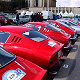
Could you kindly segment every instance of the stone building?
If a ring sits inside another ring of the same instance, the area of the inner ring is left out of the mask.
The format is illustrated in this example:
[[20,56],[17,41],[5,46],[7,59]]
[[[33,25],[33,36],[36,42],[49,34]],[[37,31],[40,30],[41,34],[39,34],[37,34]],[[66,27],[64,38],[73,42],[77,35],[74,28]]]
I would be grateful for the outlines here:
[[45,7],[48,11],[50,7],[56,7],[56,0],[25,0],[27,6],[28,5],[27,7],[29,8],[29,11],[39,12],[45,9]]

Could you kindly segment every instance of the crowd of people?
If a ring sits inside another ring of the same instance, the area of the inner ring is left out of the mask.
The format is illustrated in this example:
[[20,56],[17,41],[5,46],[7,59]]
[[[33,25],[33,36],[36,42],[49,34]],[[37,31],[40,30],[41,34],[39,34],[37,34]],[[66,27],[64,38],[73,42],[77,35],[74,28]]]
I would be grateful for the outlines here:
[[33,15],[32,13],[31,18],[32,23],[33,21],[36,22],[42,22],[43,20],[43,18],[42,13],[36,13]]
[[[30,20],[32,22],[41,22],[45,19],[43,19],[43,14],[38,12],[39,13],[32,14]],[[54,14],[53,15],[53,20],[57,20],[57,19],[61,18],[61,16]],[[16,19],[17,23],[16,21],[17,26],[19,23],[20,25],[19,20],[19,14],[16,14]]]

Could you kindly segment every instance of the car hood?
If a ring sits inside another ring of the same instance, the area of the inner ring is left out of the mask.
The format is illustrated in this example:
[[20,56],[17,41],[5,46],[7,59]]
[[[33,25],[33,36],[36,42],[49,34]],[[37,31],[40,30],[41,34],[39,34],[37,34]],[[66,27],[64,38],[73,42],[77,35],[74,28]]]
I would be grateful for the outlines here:
[[[28,61],[26,65],[24,61],[21,61],[18,59],[9,64],[10,64],[0,70],[0,78],[1,80],[10,80],[12,75],[13,76],[13,79],[12,80],[17,80],[20,79],[20,80],[25,80],[27,78],[28,80],[30,80],[30,78],[32,79],[35,80],[35,77],[37,77],[38,72],[39,73],[39,71],[41,71],[41,68],[38,67],[32,64],[29,64],[29,62]],[[44,75],[45,74],[46,70],[42,70]],[[30,66],[30,65],[33,65],[33,67]],[[36,67],[34,68],[34,67]],[[27,64],[28,64],[28,65]],[[38,69],[38,70],[37,70]],[[30,77],[31,76],[31,77]],[[41,79],[40,80],[41,80]]]
[[64,46],[64,44],[63,44],[51,39],[50,37],[49,39],[48,39],[40,45],[40,49],[44,51],[44,53],[45,51],[47,55],[47,53],[51,55],[54,55],[52,54],[56,52]]
[[63,38],[64,36],[67,40],[68,39],[72,36],[71,35],[67,33],[63,30],[60,31],[60,32]]

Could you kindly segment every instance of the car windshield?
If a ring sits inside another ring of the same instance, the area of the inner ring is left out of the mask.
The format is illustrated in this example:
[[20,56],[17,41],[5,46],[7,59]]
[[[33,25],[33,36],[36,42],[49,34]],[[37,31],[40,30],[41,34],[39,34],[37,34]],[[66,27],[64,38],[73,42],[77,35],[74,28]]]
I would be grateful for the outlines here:
[[30,28],[31,28],[37,31],[39,31],[41,27],[42,26],[30,24],[24,24],[26,25],[22,25]]
[[15,55],[7,51],[0,47],[0,68],[4,67],[5,66],[14,60],[16,57]]
[[49,22],[49,24],[51,24],[53,28],[58,29],[56,30],[61,31],[61,29],[57,27],[55,27],[55,24],[57,23]]
[[[65,27],[69,27],[69,25],[68,25],[66,21],[66,23],[64,22],[59,22],[59,24]],[[67,24],[67,25],[66,26],[66,24]]]
[[47,24],[44,26],[52,30],[59,32],[61,30],[55,27],[52,26],[54,25]]
[[45,35],[37,31],[31,30],[29,31],[23,32],[22,35],[34,41],[39,42],[40,42],[47,39],[48,37]]

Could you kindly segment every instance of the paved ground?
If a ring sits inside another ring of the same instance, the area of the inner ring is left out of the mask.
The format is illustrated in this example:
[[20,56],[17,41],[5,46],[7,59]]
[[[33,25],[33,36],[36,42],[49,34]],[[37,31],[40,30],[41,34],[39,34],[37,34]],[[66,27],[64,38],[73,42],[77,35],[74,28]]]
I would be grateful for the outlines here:
[[[64,63],[60,69],[58,73],[53,80],[80,80],[80,36],[74,45],[73,49],[71,51],[67,57],[67,58]],[[62,67],[66,64],[69,66],[65,66],[69,68],[66,68]]]

